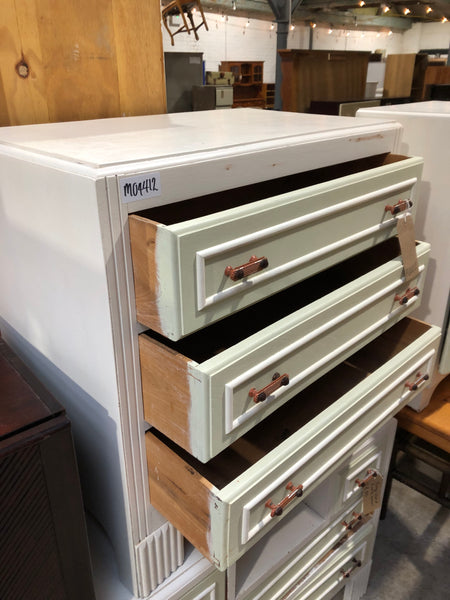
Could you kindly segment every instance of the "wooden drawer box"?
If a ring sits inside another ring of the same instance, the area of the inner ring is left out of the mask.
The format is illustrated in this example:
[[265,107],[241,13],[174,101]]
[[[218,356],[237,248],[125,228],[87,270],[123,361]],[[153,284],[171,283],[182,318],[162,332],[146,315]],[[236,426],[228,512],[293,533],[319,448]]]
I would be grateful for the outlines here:
[[[423,375],[430,372],[440,337],[440,329],[407,318],[402,320],[349,359],[309,387],[205,465],[196,460],[154,429],[146,434],[147,454],[151,503],[189,540],[221,570],[231,564],[301,501],[300,492],[304,498],[342,462],[349,457],[358,444],[390,418],[428,383]],[[280,516],[274,510],[281,502],[284,509]]]
[[176,340],[300,281],[396,234],[396,218],[385,207],[414,196],[414,186],[421,174],[422,159],[383,155],[267,182],[152,209],[131,215],[129,220],[138,321],[172,340]]
[[[394,323],[412,311],[420,299],[420,294],[403,305],[396,300],[397,295],[403,295],[407,287],[402,278],[402,264],[397,238],[391,239],[303,282],[180,341],[171,343],[156,334],[141,334],[140,339],[140,355],[145,418],[152,425],[201,461],[206,462],[304,388]],[[429,251],[429,244],[419,243],[416,247],[421,273],[418,281],[408,284],[421,286]]]

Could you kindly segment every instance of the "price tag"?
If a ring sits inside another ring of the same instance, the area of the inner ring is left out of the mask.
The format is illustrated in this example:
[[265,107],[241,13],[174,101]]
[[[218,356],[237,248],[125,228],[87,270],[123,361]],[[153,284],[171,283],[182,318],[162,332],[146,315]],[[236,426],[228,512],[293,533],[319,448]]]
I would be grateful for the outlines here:
[[417,259],[415,238],[413,217],[409,214],[398,216],[397,221],[397,229],[405,275],[405,282],[407,283],[418,276],[419,272]]
[[127,203],[139,200],[155,197],[161,195],[161,189],[160,172],[154,172],[152,173],[145,173],[133,176],[119,178],[119,188],[122,202]]
[[363,488],[363,514],[366,515],[373,513],[377,509],[381,507],[382,501],[383,479],[382,475],[377,471],[373,470],[370,477],[365,480]]

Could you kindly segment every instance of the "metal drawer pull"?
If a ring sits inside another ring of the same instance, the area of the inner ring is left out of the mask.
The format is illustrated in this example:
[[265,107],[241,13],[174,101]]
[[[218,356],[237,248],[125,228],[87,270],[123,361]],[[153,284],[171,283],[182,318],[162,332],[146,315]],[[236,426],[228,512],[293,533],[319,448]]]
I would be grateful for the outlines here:
[[353,557],[352,561],[353,565],[347,570],[341,570],[341,575],[342,573],[343,578],[348,578],[351,574],[356,568],[361,567],[362,563],[361,560],[354,558]]
[[404,294],[397,294],[394,298],[394,300],[399,302],[401,305],[405,305],[412,297],[417,296],[420,294],[420,290],[416,287],[412,287],[414,288],[408,288],[405,292]]
[[354,512],[353,511],[353,516],[354,518],[349,522],[343,521],[342,524],[347,530],[351,530],[356,523],[362,520],[362,514]]
[[303,485],[299,485],[295,487],[292,482],[289,482],[285,488],[291,492],[276,505],[269,499],[265,504],[266,507],[271,509],[270,515],[272,518],[276,516],[280,516],[283,512],[284,508],[294,499],[303,496]]
[[249,258],[249,262],[243,265],[234,268],[228,265],[225,270],[225,276],[229,277],[233,281],[237,281],[247,276],[257,272],[268,267],[269,263],[266,257],[257,258],[254,254]]
[[253,398],[254,402],[256,403],[264,401],[269,395],[279,388],[283,386],[287,386],[289,383],[289,377],[286,373],[281,375],[277,372],[273,374],[271,383],[270,383],[259,391],[255,388],[251,388],[248,395]]
[[420,385],[429,379],[429,375],[427,374],[422,375],[419,371],[416,375],[418,379],[413,383],[406,382],[405,385],[411,391],[416,391]]
[[356,479],[355,482],[359,487],[365,487],[370,480],[376,477],[377,477],[377,472],[374,470],[369,469],[368,471],[367,469],[367,477],[361,481],[362,480]]
[[411,201],[407,199],[403,199],[405,200],[401,200],[394,205],[389,205],[385,206],[385,212],[391,212],[392,215],[395,215],[412,207],[413,205],[412,201]]

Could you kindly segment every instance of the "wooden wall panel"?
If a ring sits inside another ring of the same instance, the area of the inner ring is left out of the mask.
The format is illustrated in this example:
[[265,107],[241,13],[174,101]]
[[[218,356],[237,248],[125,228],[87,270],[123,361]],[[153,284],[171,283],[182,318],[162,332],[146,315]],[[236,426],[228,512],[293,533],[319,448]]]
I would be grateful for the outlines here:
[[383,97],[387,98],[400,97],[409,97],[411,93],[414,70],[416,58],[416,54],[392,54],[387,56],[384,83]]
[[159,2],[142,3],[134,0],[66,0],[62,3],[51,0],[3,0],[0,15],[0,125],[10,125],[160,113],[166,112],[165,87]]

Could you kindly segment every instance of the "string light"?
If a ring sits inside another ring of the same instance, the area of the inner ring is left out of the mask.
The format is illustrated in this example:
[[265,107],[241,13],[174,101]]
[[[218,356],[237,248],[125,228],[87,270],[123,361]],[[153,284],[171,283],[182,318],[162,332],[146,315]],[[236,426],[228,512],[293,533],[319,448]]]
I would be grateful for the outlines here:
[[250,24],[250,20],[248,19],[246,24],[245,25],[246,28],[248,28]]
[[274,30],[275,26],[275,25],[272,21],[270,28],[272,30]]
[[383,10],[383,13],[385,13],[389,12],[390,8],[389,6],[385,5],[384,6],[382,10]]
[[432,12],[434,10],[429,6],[427,6],[426,10],[426,14],[428,14]]
[[310,27],[314,29],[315,27],[316,29],[317,24],[315,22],[311,22],[310,25]]
[[221,20],[223,23],[225,20],[225,15],[222,11]]
[[390,36],[394,33],[390,30],[389,32],[388,32],[389,37]]
[[295,28],[295,25],[293,24],[291,24],[290,29],[292,32]]
[[331,27],[330,29],[329,27],[328,32],[329,35],[333,33],[333,29]]
[[409,14],[411,13],[409,12],[411,12],[409,8],[404,8],[403,12],[405,16]]
[[236,6],[236,1],[234,0],[232,2],[232,10],[235,11],[237,7]]
[[361,7],[363,7],[365,5],[365,1],[364,0],[360,0],[359,5]]
[[442,24],[443,23],[449,22],[448,21],[447,17],[443,16],[441,20]]

